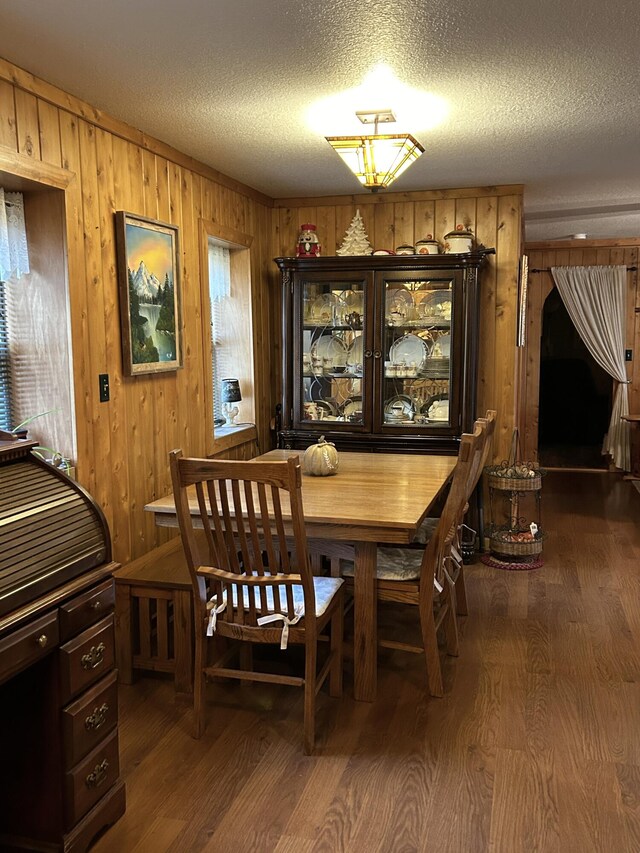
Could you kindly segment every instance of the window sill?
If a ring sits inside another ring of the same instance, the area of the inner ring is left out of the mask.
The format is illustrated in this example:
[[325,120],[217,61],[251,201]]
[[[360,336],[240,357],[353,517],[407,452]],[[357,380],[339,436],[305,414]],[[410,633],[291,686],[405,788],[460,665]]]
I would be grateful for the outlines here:
[[257,430],[255,424],[242,424],[235,426],[228,426],[216,427],[214,431],[213,451],[211,455],[216,455],[221,452],[228,450],[237,446],[257,440]]

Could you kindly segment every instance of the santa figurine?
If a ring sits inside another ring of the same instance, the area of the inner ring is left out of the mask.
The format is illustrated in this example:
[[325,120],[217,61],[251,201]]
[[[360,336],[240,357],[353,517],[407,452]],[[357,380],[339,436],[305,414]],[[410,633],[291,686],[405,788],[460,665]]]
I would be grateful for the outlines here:
[[316,231],[316,226],[313,224],[302,224],[297,243],[296,252],[296,257],[320,257],[321,248]]

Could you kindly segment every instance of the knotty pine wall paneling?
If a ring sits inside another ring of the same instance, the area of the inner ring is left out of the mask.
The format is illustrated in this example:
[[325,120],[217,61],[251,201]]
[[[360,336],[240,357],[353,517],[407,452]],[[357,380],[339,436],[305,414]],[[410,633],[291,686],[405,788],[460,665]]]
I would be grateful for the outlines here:
[[[156,528],[143,505],[170,491],[168,452],[178,446],[188,454],[205,455],[214,445],[205,432],[202,405],[210,368],[205,362],[202,319],[204,307],[201,294],[199,248],[201,216],[253,235],[251,258],[256,350],[257,441],[222,451],[221,456],[246,459],[271,446],[270,418],[276,401],[274,379],[280,364],[272,365],[272,292],[268,284],[274,254],[271,223],[271,199],[227,177],[22,70],[0,58],[0,169],[10,173],[13,162],[17,174],[37,182],[42,175],[54,187],[58,170],[67,170],[64,191],[67,266],[77,443],[76,476],[103,508],[112,534],[115,559],[123,563],[142,554],[172,534]],[[174,373],[125,377],[122,373],[114,211],[123,210],[178,225],[179,231],[184,368]],[[98,374],[110,374],[110,401],[99,403]]]
[[[494,448],[495,459],[505,458],[508,454],[515,425],[519,375],[516,369],[516,336],[518,269],[521,248],[522,186],[472,188],[404,193],[385,193],[356,196],[285,199],[276,200],[273,215],[274,245],[278,256],[294,256],[300,224],[308,222],[316,223],[323,255],[335,254],[358,208],[371,244],[376,249],[393,249],[403,243],[413,244],[430,233],[442,241],[444,235],[460,223],[471,228],[480,243],[496,249],[496,255],[488,257],[481,274],[480,297],[480,350],[478,384],[478,414],[489,408],[497,408],[498,418]],[[279,293],[277,278],[273,273],[275,292]]]
[[[527,329],[523,375],[521,381],[522,397],[519,413],[523,457],[537,461],[538,453],[539,400],[540,384],[540,352],[544,304],[555,285],[549,268],[558,266],[624,265],[637,268],[640,255],[640,237],[604,240],[584,240],[544,241],[525,244],[525,252],[528,256],[529,268],[544,271],[529,274],[527,310]],[[640,291],[638,271],[628,271],[627,278],[626,348],[633,349],[633,361],[627,364],[627,374],[631,382],[629,389],[629,406],[631,412],[640,412]]]

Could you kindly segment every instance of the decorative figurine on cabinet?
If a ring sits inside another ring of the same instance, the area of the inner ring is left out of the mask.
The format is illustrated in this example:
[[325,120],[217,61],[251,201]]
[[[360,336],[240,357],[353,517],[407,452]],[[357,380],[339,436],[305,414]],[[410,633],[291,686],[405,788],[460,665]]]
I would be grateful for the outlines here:
[[316,232],[316,228],[315,224],[302,224],[297,243],[296,252],[296,257],[319,257],[321,252],[321,247]]

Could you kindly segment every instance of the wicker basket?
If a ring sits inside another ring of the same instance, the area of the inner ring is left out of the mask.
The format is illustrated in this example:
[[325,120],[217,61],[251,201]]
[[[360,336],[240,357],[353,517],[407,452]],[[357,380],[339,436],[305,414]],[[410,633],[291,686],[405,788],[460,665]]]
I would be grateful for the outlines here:
[[497,536],[490,536],[490,548],[493,553],[514,556],[519,556],[536,555],[541,553],[543,548],[542,538],[523,542],[514,542],[506,541]]
[[539,472],[534,477],[505,477],[489,474],[488,479],[488,483],[490,488],[498,490],[519,492],[530,491],[539,491],[542,487],[542,478]]

